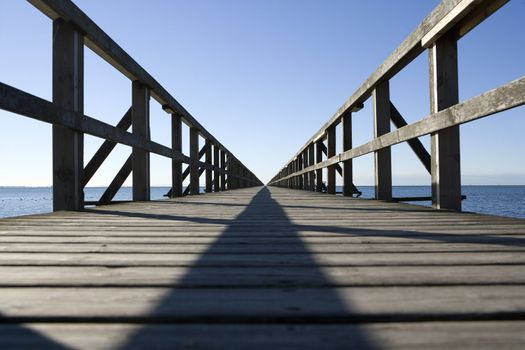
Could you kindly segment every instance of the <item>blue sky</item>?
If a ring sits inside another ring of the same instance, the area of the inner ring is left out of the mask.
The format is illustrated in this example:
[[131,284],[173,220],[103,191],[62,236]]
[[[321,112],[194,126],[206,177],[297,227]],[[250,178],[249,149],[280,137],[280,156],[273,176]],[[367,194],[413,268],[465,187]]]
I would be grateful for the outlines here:
[[[266,183],[409,34],[440,1],[434,0],[313,1],[309,0],[198,0],[194,1],[76,0],[76,4],[153,76],[214,135]],[[513,0],[459,42],[460,99],[464,100],[523,76],[525,69],[525,48],[524,27],[525,1]],[[0,81],[51,100],[51,21],[28,3],[21,1],[3,1],[0,6]],[[525,137],[525,108],[521,107],[461,127],[462,172],[464,184],[525,184]],[[1,125],[0,132],[0,185],[20,185],[35,186],[51,184],[51,126],[0,110]],[[85,113],[114,125],[129,107],[131,99],[131,82],[86,48],[85,53]],[[391,99],[408,121],[415,121],[429,115],[427,54],[423,54],[391,81]],[[393,184],[430,184],[430,177],[405,144],[393,147]],[[119,145],[91,182],[90,186],[106,186],[131,152],[128,147]],[[153,139],[169,146],[169,119],[155,100],[151,101],[151,130]],[[372,112],[369,100],[354,119],[354,145],[360,145],[372,138]],[[153,185],[170,185],[170,160],[152,155],[151,176]],[[356,185],[373,184],[373,155],[354,160]],[[86,137],[85,163],[102,143],[98,138]],[[185,133],[184,148],[187,152],[187,137]],[[429,136],[422,141],[428,146]]]

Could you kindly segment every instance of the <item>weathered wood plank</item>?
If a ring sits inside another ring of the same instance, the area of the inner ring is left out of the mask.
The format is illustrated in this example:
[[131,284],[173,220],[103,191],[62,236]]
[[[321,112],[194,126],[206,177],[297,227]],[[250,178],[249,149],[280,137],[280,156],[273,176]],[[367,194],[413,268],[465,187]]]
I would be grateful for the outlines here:
[[463,350],[522,349],[525,338],[523,332],[525,321],[497,321],[453,322],[449,322],[353,324],[241,324],[132,324],[120,323],[104,324],[82,323],[27,323],[20,325],[0,324],[0,346],[7,349],[16,348],[63,349],[62,345],[55,344],[52,340],[60,341],[61,344],[72,344],[77,349],[150,348],[154,339],[155,348],[160,350],[191,347],[199,349],[275,349],[279,350],[296,349],[336,349],[345,350],[349,348],[364,349],[437,349]]
[[308,267],[331,266],[413,266],[446,266],[452,268],[458,265],[525,265],[525,258],[523,252],[476,252],[436,253],[432,252],[414,253],[383,253],[379,254],[357,253],[348,254],[322,253],[311,253],[304,249],[302,253],[296,252],[288,254],[279,253],[255,254],[246,253],[240,254],[206,254],[205,260],[200,261],[201,254],[208,252],[205,247],[199,251],[191,253],[170,253],[145,254],[106,253],[102,254],[84,253],[0,253],[0,266],[101,266],[115,267],[134,266],[192,266],[199,261],[199,266],[266,266],[280,267],[303,266]]
[[452,269],[447,269],[442,266],[392,266],[370,267],[322,267],[322,274],[314,267],[268,267],[262,266],[242,267],[229,266],[221,267],[126,267],[111,269],[101,266],[0,266],[0,288],[21,286],[32,287],[72,286],[83,287],[105,286],[120,287],[177,287],[192,288],[249,287],[253,288],[284,287],[314,288],[327,287],[401,286],[502,285],[525,285],[525,270],[523,265],[507,265],[457,266]]
[[169,322],[203,322],[217,320],[224,322],[275,322],[279,320],[307,320],[317,323],[321,320],[345,322],[396,321],[483,320],[494,318],[522,318],[525,313],[525,286],[489,286],[477,286],[385,287],[381,288],[367,287],[315,288],[284,289],[280,288],[217,288],[122,288],[49,288],[43,287],[27,288],[5,287],[0,295],[0,311],[2,318],[20,322],[49,319],[85,321],[91,320]]

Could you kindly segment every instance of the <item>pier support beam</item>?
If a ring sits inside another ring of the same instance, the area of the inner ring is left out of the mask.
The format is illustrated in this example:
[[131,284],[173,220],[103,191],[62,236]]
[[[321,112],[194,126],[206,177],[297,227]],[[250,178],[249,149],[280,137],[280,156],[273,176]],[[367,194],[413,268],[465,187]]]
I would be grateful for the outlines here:
[[[439,209],[461,210],[461,182],[460,159],[460,130],[458,125],[431,134],[431,166],[432,188],[432,199],[433,207]],[[459,99],[458,86],[457,39],[456,33],[448,33],[437,40],[429,50],[430,88],[431,113],[435,113],[458,103]]]
[[[150,92],[148,87],[138,81],[132,81],[132,135],[150,139],[149,117],[149,108]],[[134,201],[146,201],[150,199],[150,152],[134,147],[132,153],[132,174],[133,194],[132,196]]]
[[[343,162],[343,196],[352,196],[354,188],[353,179],[353,168],[352,159]],[[343,116],[342,120],[343,136],[343,151],[346,151],[352,149],[352,114],[349,112]]]
[[[327,129],[327,158],[330,158],[336,155],[336,128],[337,127],[333,126]],[[335,164],[328,167],[327,172],[327,194],[336,194],[336,166]]]
[[[173,154],[182,152],[182,125],[181,116],[172,113],[172,150]],[[182,197],[182,162],[177,160],[172,159],[172,188],[171,197]]]
[[[53,102],[58,106],[83,114],[83,88],[84,40],[83,35],[70,24],[60,19],[53,21]],[[66,210],[78,211],[83,209],[84,201],[82,181],[83,163],[83,133],[60,126],[54,124],[52,128],[53,152],[53,211]]]
[[[382,135],[390,132],[390,108],[389,85],[389,81],[383,81],[377,84],[373,92],[374,126],[374,137],[376,138]],[[388,147],[375,152],[375,195],[376,199],[385,200],[392,200],[392,186],[391,163],[391,151],[390,147]]]
[[[199,135],[198,130],[194,127],[189,127],[190,137],[190,158],[194,161],[199,161]],[[190,170],[190,182],[189,186],[191,195],[199,195],[199,167],[196,163],[189,164]]]

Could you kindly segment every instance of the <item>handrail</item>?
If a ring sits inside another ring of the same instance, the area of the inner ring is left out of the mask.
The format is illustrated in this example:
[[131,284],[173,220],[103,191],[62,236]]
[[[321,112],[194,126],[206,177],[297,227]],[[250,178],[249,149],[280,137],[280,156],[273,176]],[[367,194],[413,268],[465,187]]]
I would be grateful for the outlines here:
[[[323,184],[322,169],[328,167],[328,193],[335,193],[335,165],[342,162],[345,169],[343,173],[344,188],[355,188],[352,182],[352,158],[375,152],[376,189],[376,199],[392,200],[390,146],[410,140],[412,148],[432,175],[433,206],[437,208],[461,210],[459,155],[459,125],[503,110],[525,104],[522,78],[458,105],[457,60],[457,41],[510,0],[443,0],[352,95],[320,129],[314,134],[270,181],[269,185],[320,191]],[[389,99],[389,80],[427,49],[429,53],[432,109],[430,116],[412,124],[407,124]],[[354,149],[351,144],[351,114],[361,109],[365,101],[371,97],[374,101],[375,139]],[[340,153],[335,153],[335,126],[343,124],[344,151]],[[433,151],[428,165],[429,154],[416,138],[431,133]],[[328,155],[326,160],[322,159],[323,139],[328,139]],[[390,133],[390,120],[399,128]],[[440,145],[439,140],[450,145],[449,149]],[[351,196],[353,191],[345,190],[344,195]],[[438,79],[445,82],[439,86]]]
[[[133,200],[149,200],[149,153],[154,153],[172,159],[172,196],[182,196],[182,163],[188,164],[190,171],[190,194],[199,194],[199,169],[206,171],[206,189],[215,191],[261,185],[261,181],[238,159],[195,119],[177,100],[96,24],[70,0],[27,0],[34,6],[53,20],[53,103],[0,82],[0,108],[21,115],[53,124],[53,210],[80,210],[84,207],[83,188],[117,143],[133,147],[133,152],[100,201],[105,203],[111,200],[129,174],[133,171]],[[116,127],[83,114],[83,48],[84,44],[132,81],[132,106]],[[151,141],[149,134],[149,100],[150,96],[159,102],[164,110],[171,115],[172,129],[172,148]],[[87,168],[83,170],[83,133],[102,138],[106,141],[90,162]],[[209,155],[203,163],[196,151],[199,135],[205,139],[210,151],[212,146],[216,156],[213,161]],[[183,155],[181,144],[181,121],[190,127],[190,156]],[[133,124],[133,132],[126,131]],[[212,171],[215,178],[212,185]]]

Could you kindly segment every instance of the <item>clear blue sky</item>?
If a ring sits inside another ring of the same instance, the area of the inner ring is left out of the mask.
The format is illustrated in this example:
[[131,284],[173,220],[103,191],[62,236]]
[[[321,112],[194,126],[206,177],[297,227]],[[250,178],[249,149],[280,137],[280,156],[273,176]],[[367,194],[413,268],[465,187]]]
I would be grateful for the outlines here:
[[[147,70],[218,139],[266,183],[409,34],[440,1],[434,0],[313,1],[309,0],[209,0],[203,1],[78,0],[74,2]],[[525,0],[514,0],[459,42],[460,99],[464,100],[523,76],[525,68],[525,14]],[[51,21],[25,1],[2,1],[0,15],[0,81],[51,100]],[[463,184],[525,184],[525,107],[517,109],[462,126],[461,137]],[[0,185],[51,185],[51,127],[46,124],[0,111]],[[114,125],[131,104],[131,84],[127,79],[86,48],[85,53],[85,113]],[[427,116],[429,110],[427,66],[427,55],[423,54],[391,81],[391,99],[409,122]],[[430,184],[430,177],[406,145],[393,146],[393,184]],[[107,185],[131,151],[128,147],[119,146],[89,185]],[[151,129],[153,139],[169,146],[169,119],[155,100],[151,100]],[[354,119],[354,144],[359,145],[372,138],[372,113],[369,101]],[[355,160],[355,181],[357,185],[373,184],[373,156],[369,155]],[[152,185],[168,185],[170,181],[170,160],[152,155]],[[86,136],[86,163],[102,141]],[[428,136],[422,140],[428,146]]]

